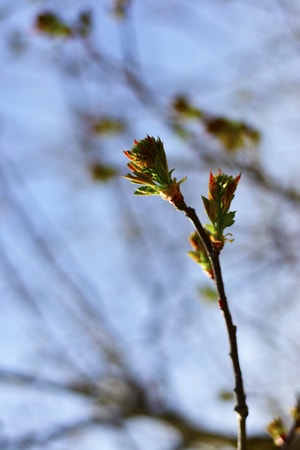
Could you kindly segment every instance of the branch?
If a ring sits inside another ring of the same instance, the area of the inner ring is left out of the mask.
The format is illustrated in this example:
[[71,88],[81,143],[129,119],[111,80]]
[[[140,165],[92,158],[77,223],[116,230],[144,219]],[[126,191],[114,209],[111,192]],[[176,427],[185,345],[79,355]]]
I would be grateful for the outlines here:
[[124,177],[135,184],[140,185],[134,193],[138,195],[157,195],[170,203],[177,209],[184,212],[194,225],[201,241],[199,246],[194,242],[196,249],[200,255],[200,264],[209,275],[214,279],[219,297],[219,306],[223,313],[229,339],[230,353],[235,379],[236,412],[239,418],[238,433],[238,443],[237,450],[246,450],[246,420],[248,413],[239,359],[236,335],[236,327],[233,322],[226,297],[219,259],[219,254],[227,238],[223,230],[233,224],[235,212],[228,211],[240,178],[241,174],[234,178],[223,173],[219,170],[215,176],[210,172],[208,198],[202,196],[205,209],[211,223],[204,229],[194,209],[187,206],[180,189],[180,184],[186,180],[186,177],[178,181],[173,175],[174,169],[169,170],[167,159],[162,141],[158,138],[148,136],[140,141],[134,141],[134,146],[129,150],[123,152],[130,161],[127,165],[130,172]]
[[179,209],[183,211],[193,224],[198,233],[212,264],[214,279],[219,298],[219,305],[224,317],[230,346],[230,353],[235,379],[235,386],[234,390],[236,399],[235,411],[237,412],[239,424],[238,425],[238,450],[246,450],[247,446],[246,427],[246,419],[248,415],[248,407],[246,403],[246,397],[243,384],[242,372],[240,366],[236,334],[236,327],[233,322],[226,295],[224,285],[221,269],[219,257],[220,250],[214,248],[195,211],[193,208],[187,206],[184,201],[182,201]]

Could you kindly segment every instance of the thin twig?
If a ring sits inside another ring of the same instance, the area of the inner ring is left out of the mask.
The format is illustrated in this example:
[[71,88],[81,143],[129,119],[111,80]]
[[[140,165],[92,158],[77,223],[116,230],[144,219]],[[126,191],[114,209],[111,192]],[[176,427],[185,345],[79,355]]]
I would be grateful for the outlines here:
[[246,419],[248,415],[248,407],[246,401],[246,397],[243,384],[242,372],[240,366],[236,334],[236,327],[233,322],[226,295],[222,275],[219,256],[220,250],[214,248],[195,211],[193,208],[187,206],[183,200],[178,209],[183,211],[193,224],[200,237],[210,259],[213,269],[214,279],[219,297],[219,305],[224,317],[229,340],[230,352],[235,380],[235,386],[234,390],[235,394],[236,402],[235,410],[238,416],[238,431],[237,450],[246,450],[247,446],[246,423]]

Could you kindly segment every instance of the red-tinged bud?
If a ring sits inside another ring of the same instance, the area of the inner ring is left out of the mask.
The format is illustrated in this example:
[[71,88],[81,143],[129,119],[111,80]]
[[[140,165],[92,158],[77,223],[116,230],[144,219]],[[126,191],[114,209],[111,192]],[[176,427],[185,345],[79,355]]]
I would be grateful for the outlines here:
[[286,441],[286,428],[282,421],[281,417],[277,417],[268,425],[267,430],[276,446],[282,446]]
[[221,240],[223,241],[215,239],[213,236],[210,236],[211,242],[212,240],[212,245],[215,250],[221,251],[223,249],[224,245],[224,243],[225,239]]
[[135,165],[132,163],[128,163],[127,166],[129,169],[129,170],[134,171],[135,169]]
[[217,194],[219,190],[218,183],[217,185],[216,180],[217,174],[215,177],[210,171],[209,182],[208,199],[211,200],[215,200],[217,196]]
[[283,433],[282,434],[277,436],[274,440],[275,445],[279,447],[281,447],[286,441],[287,436],[285,435],[287,434]]
[[241,176],[241,174],[239,174],[235,179],[229,180],[227,187],[226,185],[223,201],[223,212],[228,211],[228,210],[232,201],[234,197],[234,194],[235,192]]
[[225,228],[232,226],[234,222],[235,213],[234,211],[230,212],[229,209],[234,196],[235,191],[239,182],[241,175],[240,173],[236,178],[225,174],[219,169],[216,175],[210,173],[209,180],[208,198],[202,197],[206,213],[209,218],[211,223],[205,226],[206,230],[207,230],[214,249],[219,250],[223,248],[225,241],[231,241],[227,238],[228,234],[223,235]]
[[123,153],[130,159],[132,159],[131,152],[127,150],[123,151]]
[[124,177],[128,179],[133,183],[142,185],[134,193],[141,195],[159,195],[170,202],[179,209],[184,209],[183,195],[180,192],[179,184],[186,180],[185,178],[177,182],[176,178],[171,177],[173,170],[169,171],[167,160],[163,144],[161,140],[147,135],[146,138],[139,141],[134,140],[134,145],[131,150],[125,150],[124,153],[130,160],[128,167],[132,174],[128,174]]
[[180,185],[176,182],[177,183],[173,183],[167,187],[167,188],[160,191],[160,194],[161,198],[169,202],[178,209],[181,210],[184,208],[184,198],[180,190]]
[[[194,250],[199,250],[200,245],[199,244],[199,235],[196,233],[192,233],[189,237],[189,241],[191,245]],[[203,248],[203,246],[201,243],[201,248]]]
[[211,262],[206,250],[204,246],[198,233],[197,232],[193,232],[189,237],[189,241],[193,249],[193,251],[188,252],[188,255],[197,263],[201,266],[204,272],[210,279],[214,279],[214,275]]
[[214,274],[212,269],[205,269],[204,272],[209,278],[213,280],[214,278]]
[[194,232],[190,234],[189,239],[189,241],[193,249],[196,251],[205,253],[206,251],[204,246],[199,235],[195,230]]
[[241,177],[241,173],[235,178],[235,183],[237,188],[237,186]]

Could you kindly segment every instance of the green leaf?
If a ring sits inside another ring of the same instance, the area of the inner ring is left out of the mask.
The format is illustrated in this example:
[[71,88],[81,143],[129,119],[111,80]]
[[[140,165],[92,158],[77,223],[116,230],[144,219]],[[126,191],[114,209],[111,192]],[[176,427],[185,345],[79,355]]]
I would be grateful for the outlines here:
[[225,214],[222,218],[221,224],[222,228],[222,232],[226,227],[229,227],[233,225],[235,220],[234,221],[236,211],[232,211]]
[[214,236],[216,232],[216,230],[213,224],[207,224],[206,223],[205,228],[208,232],[208,234],[212,235]]
[[160,195],[159,190],[158,192],[157,188],[149,186],[141,186],[135,190],[134,194],[137,195],[149,196],[152,195]]

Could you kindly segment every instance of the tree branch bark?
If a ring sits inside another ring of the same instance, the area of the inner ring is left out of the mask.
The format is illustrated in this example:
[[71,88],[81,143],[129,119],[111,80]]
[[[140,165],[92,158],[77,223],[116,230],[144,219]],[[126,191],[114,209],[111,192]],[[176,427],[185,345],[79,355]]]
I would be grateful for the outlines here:
[[199,235],[209,257],[212,265],[215,283],[219,298],[219,305],[224,317],[229,341],[230,353],[235,380],[235,385],[234,390],[236,401],[235,410],[238,416],[238,429],[237,450],[247,450],[246,419],[248,415],[248,407],[246,401],[246,397],[243,382],[242,374],[240,366],[236,333],[236,327],[233,322],[226,295],[224,285],[219,258],[220,250],[214,248],[194,209],[186,205],[184,201],[183,201],[178,209],[182,210],[191,221]]

